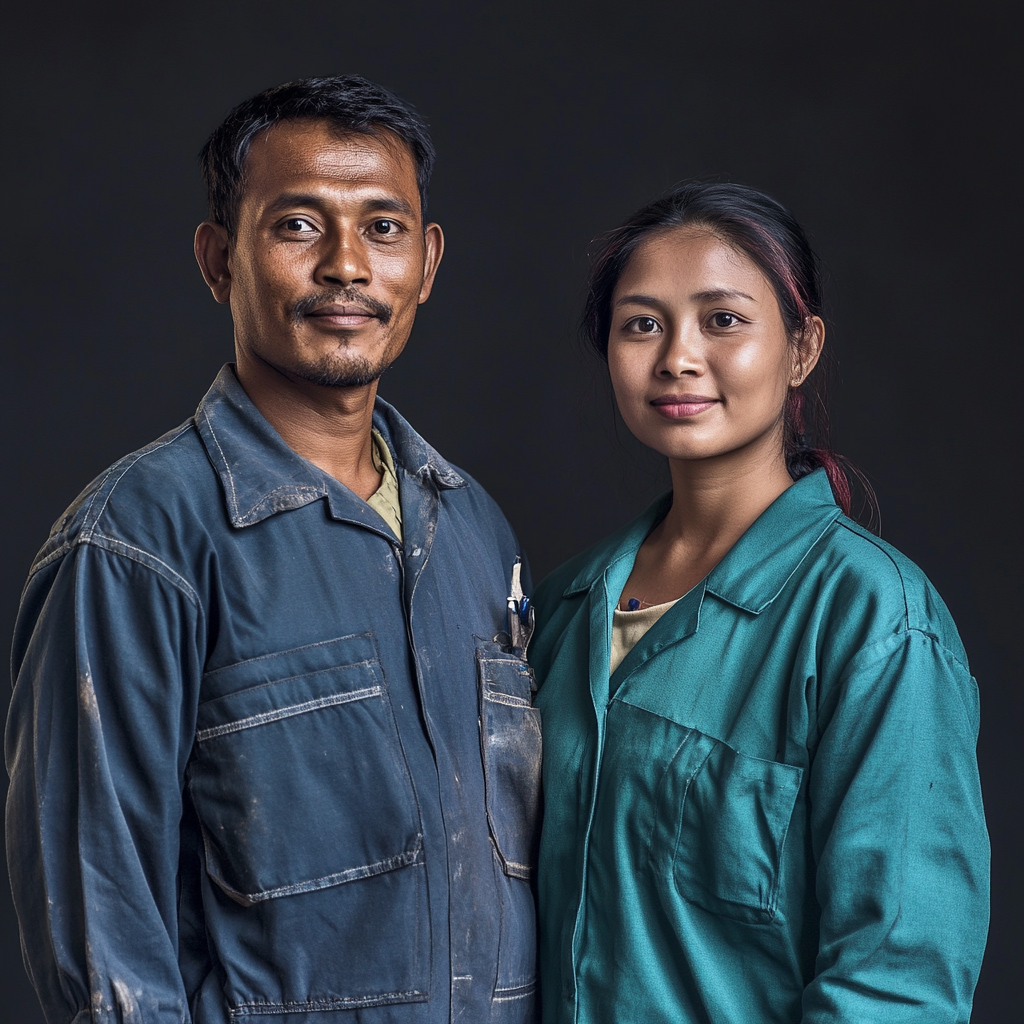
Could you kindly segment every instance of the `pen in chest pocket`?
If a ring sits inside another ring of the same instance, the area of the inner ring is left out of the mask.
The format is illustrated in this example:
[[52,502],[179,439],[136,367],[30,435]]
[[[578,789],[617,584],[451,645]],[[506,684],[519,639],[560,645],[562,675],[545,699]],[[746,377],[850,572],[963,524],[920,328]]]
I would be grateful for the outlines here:
[[523,592],[521,582],[521,558],[517,556],[513,565],[510,592],[507,601],[509,634],[513,649],[519,649],[525,659],[528,645],[533,634],[535,622],[535,613],[529,598]]

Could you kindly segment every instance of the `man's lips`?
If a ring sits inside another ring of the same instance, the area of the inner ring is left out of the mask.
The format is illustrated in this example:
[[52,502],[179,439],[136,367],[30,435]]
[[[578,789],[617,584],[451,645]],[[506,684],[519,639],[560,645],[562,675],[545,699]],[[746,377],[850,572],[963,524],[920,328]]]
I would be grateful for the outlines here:
[[315,308],[306,316],[339,325],[357,326],[377,317],[375,313],[364,307],[354,304],[329,304]]
[[695,416],[719,404],[720,400],[705,395],[689,394],[669,394],[653,399],[650,403],[659,413],[669,419],[677,420]]
[[368,295],[359,294],[357,290],[336,290],[311,294],[297,301],[291,312],[297,325],[307,318],[315,319],[319,325],[337,328],[349,328],[358,327],[376,318],[385,327],[391,322],[393,310],[388,303]]

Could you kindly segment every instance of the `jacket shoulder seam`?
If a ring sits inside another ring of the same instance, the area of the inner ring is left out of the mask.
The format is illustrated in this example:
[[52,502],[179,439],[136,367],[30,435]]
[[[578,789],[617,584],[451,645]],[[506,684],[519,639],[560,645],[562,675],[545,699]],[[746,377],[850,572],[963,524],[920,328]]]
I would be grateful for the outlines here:
[[[82,528],[83,540],[88,541],[104,512],[112,494],[121,480],[139,461],[174,442],[192,427],[193,420],[188,420],[177,429],[165,440],[156,442],[126,456],[107,471],[107,475],[102,485],[98,487],[91,497],[82,517]],[[93,507],[102,494],[102,505],[93,513]]]
[[80,538],[67,546],[67,550],[80,545],[92,546],[126,558],[158,574],[178,590],[198,609],[201,605],[198,593],[189,581],[160,558],[148,551],[120,539],[94,530],[89,536]]
[[923,637],[932,644],[934,648],[946,655],[973,681],[973,677],[968,666],[935,633],[920,627],[909,626],[884,637],[872,640],[857,649],[849,658],[838,680],[840,686],[845,684],[847,677],[861,657],[867,655],[875,649],[880,649],[893,644],[895,649],[899,649],[916,637]]
[[937,634],[929,630],[922,627],[909,626],[902,635],[916,634],[925,637],[934,644],[935,647],[948,656],[963,670],[965,674],[973,680],[974,678],[968,665],[958,656],[956,652],[949,648]]
[[904,605],[904,632],[911,631],[928,632],[914,625],[911,620],[910,605],[904,572],[886,545],[877,537],[850,520],[845,515],[840,515],[835,521],[836,525],[857,536],[870,545],[888,560],[899,579]]

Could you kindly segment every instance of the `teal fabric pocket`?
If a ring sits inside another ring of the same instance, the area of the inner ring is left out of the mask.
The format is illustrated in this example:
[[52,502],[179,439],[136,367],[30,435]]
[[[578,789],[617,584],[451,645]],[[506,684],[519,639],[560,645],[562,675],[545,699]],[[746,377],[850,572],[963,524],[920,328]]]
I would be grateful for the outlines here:
[[663,867],[662,877],[682,898],[715,914],[753,924],[767,924],[774,919],[778,901],[782,856],[802,778],[802,768],[741,754],[724,743],[689,729],[661,780],[658,804],[662,810],[651,844]]

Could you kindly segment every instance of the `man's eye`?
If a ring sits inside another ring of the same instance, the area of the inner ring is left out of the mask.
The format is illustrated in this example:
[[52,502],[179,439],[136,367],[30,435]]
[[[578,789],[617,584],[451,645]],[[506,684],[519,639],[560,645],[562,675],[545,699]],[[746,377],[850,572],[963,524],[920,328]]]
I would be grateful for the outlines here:
[[398,225],[393,221],[386,219],[382,219],[374,222],[373,229],[376,233],[383,235],[392,235],[398,233]]
[[652,317],[646,316],[642,316],[633,319],[628,326],[634,333],[649,334],[657,333],[660,329],[660,326],[657,320]]
[[283,222],[286,230],[296,233],[307,233],[313,230],[312,226],[303,218],[291,218]]
[[718,312],[713,315],[712,320],[713,326],[720,328],[728,328],[740,323],[740,319],[734,314],[726,312]]

